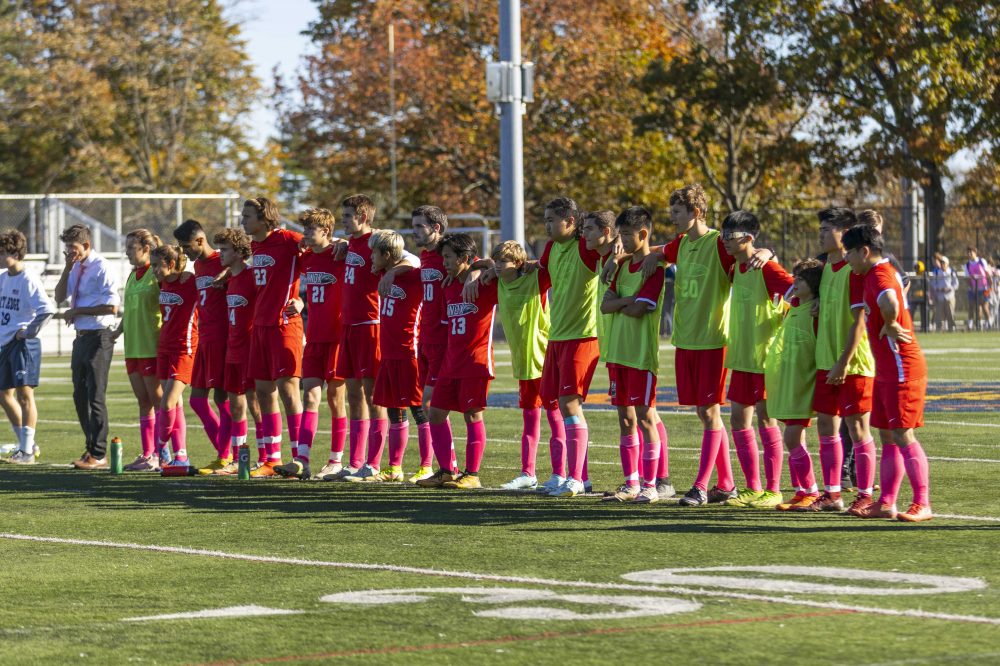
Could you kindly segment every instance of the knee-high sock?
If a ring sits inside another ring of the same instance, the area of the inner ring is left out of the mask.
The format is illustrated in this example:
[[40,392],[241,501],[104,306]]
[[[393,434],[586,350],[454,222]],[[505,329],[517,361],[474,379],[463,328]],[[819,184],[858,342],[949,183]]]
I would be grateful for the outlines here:
[[387,418],[372,419],[372,426],[369,430],[367,458],[367,462],[373,469],[380,469],[381,465],[381,460],[384,450],[389,428],[389,422]]
[[540,428],[541,408],[522,409],[523,428],[521,442],[521,453],[522,473],[532,476],[536,473],[535,466],[537,447],[540,436]]
[[[300,411],[299,413],[290,413],[286,414],[286,421],[289,437],[291,452],[293,458],[298,456],[298,446],[301,428],[301,421],[302,415]],[[305,458],[308,462],[308,457]]]
[[859,493],[863,494],[872,495],[875,478],[876,447],[873,439],[870,437],[865,441],[854,445],[853,449]]
[[758,447],[755,431],[751,428],[732,431],[738,460],[746,481],[746,487],[755,491],[761,491],[759,470]]
[[389,426],[388,438],[389,460],[390,467],[400,467],[402,464],[409,437],[409,421],[404,421],[401,423],[394,423]]
[[719,457],[719,450],[725,437],[724,430],[713,430],[707,429],[703,431],[703,437],[699,462],[699,467],[694,486],[702,490],[707,491],[712,472],[716,465],[716,462]]
[[589,436],[588,425],[585,423],[566,425],[567,441],[568,473],[574,479],[582,483]]
[[140,414],[140,435],[142,450],[142,455],[148,457],[154,455],[156,446],[155,445],[156,433],[154,429],[156,424],[156,415]]
[[731,490],[735,488],[735,482],[732,470],[729,433],[723,425],[722,432],[723,434],[716,460],[717,482],[719,488],[723,490]]
[[348,436],[348,421],[347,417],[334,417],[332,423],[331,446],[331,453],[329,459],[329,463],[340,463]]
[[843,445],[840,435],[819,436],[819,447],[820,459],[825,491],[830,492],[840,492],[841,488],[840,484],[843,464]]
[[182,402],[174,408],[174,423],[170,436],[172,445],[174,450],[183,449],[186,451],[186,417]]
[[566,476],[566,449],[567,443],[565,426],[563,418],[558,408],[554,409],[546,409],[546,415],[551,433],[549,441],[550,451],[550,458],[552,469],[552,473],[564,477]]
[[430,424],[427,422],[418,424],[418,442],[421,467],[430,467],[433,463],[433,449],[431,443]]
[[266,428],[265,429],[263,418],[261,420],[255,423],[255,438],[258,454],[257,463],[263,463],[267,461],[267,438],[265,434]]
[[239,454],[239,447],[247,445],[247,437],[248,429],[245,417],[243,420],[232,422],[231,429],[231,448],[235,459]]
[[266,446],[268,461],[274,463],[280,462],[281,458],[282,438],[281,415],[280,411],[270,414],[263,414],[262,417],[265,424],[265,430],[267,442]]
[[793,470],[798,479],[800,487],[809,493],[814,493],[818,491],[814,474],[812,460],[810,455],[805,445],[803,444],[792,450],[789,457],[789,465]]
[[452,462],[453,458],[453,447],[452,434],[450,425],[447,421],[439,424],[430,424],[431,439],[432,445],[439,467],[444,470],[451,472],[456,471],[453,466]]
[[781,430],[777,425],[768,427],[760,427],[759,431],[764,453],[764,466],[766,489],[772,492],[780,492],[781,477],[784,458]]
[[218,405],[219,411],[219,433],[217,439],[217,448],[222,459],[233,458],[235,454],[231,447],[232,418],[229,400],[227,399]]
[[308,462],[310,458],[311,447],[313,443],[318,426],[319,413],[315,411],[304,411],[301,415],[301,420],[298,435],[298,449],[294,456],[301,461]]
[[656,475],[658,479],[664,479],[670,477],[669,466],[668,436],[665,424],[661,420],[657,424],[657,429],[660,439],[660,453]]
[[[586,447],[584,452],[583,467],[581,474],[581,478],[584,483],[587,483],[589,480],[589,441],[587,441]],[[588,434],[588,439],[589,440],[589,432]]]
[[620,455],[623,473],[626,485],[631,486],[639,486],[639,470],[640,438],[639,434],[620,435]]
[[466,461],[465,471],[473,474],[478,474],[481,465],[486,443],[486,429],[484,421],[476,421],[478,422],[467,423]]
[[929,467],[926,455],[921,445],[917,440],[904,447],[898,447],[904,462],[905,469],[910,482],[913,493],[913,502],[925,506],[930,506],[929,493]]
[[202,422],[206,435],[218,454],[218,441],[220,421],[219,415],[215,411],[208,397],[191,397],[189,403],[192,409]]
[[661,446],[659,441],[643,442],[642,449],[642,468],[643,486],[656,486],[656,476],[660,453]]
[[350,419],[349,447],[349,466],[353,469],[358,469],[365,463],[365,446],[369,436],[370,423],[370,419]]
[[902,454],[897,445],[890,443],[883,443],[880,464],[880,478],[881,492],[879,500],[882,504],[895,505],[905,468]]

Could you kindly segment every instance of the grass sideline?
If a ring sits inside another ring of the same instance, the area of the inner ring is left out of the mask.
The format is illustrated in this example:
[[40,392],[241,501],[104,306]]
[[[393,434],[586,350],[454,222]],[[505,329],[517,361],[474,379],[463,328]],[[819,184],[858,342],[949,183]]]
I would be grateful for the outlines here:
[[[82,450],[70,393],[68,357],[45,359],[39,397],[42,464],[31,468],[0,467],[0,554],[8,564],[0,594],[0,663],[365,663],[502,661],[508,663],[605,663],[618,659],[712,660],[718,663],[822,663],[991,664],[1000,660],[999,625],[973,619],[1000,619],[1000,568],[989,545],[1000,529],[1000,503],[993,491],[1000,467],[1000,417],[992,411],[930,412],[920,437],[931,458],[935,512],[951,516],[923,525],[712,508],[685,510],[666,502],[647,507],[607,506],[588,496],[567,501],[488,490],[459,494],[395,486],[378,488],[323,484],[85,473],[48,465],[69,462]],[[982,381],[984,405],[999,392],[1000,334],[939,334],[922,336],[933,380]],[[752,566],[823,567],[902,574],[978,579],[983,587],[935,593],[924,580],[867,581],[780,571],[702,572],[734,580],[655,584],[622,578],[639,570]],[[514,409],[490,409],[483,482],[493,488],[517,473],[521,415]],[[617,426],[611,412],[591,412],[592,478],[598,491],[618,484]],[[690,484],[696,465],[699,425],[692,414],[667,414],[673,479],[680,491]],[[114,366],[109,391],[112,433],[122,435],[128,454],[135,455],[136,417],[123,367]],[[249,606],[295,612],[283,615],[138,621],[129,618]],[[354,601],[390,601],[367,591],[437,589],[407,594],[406,603],[332,603],[324,596],[357,591]],[[209,448],[193,414],[188,414],[189,440],[196,461],[207,460]],[[672,384],[671,349],[663,349],[663,383]],[[502,365],[494,391],[516,390]],[[637,604],[653,605],[650,616],[621,617]],[[318,436],[313,460],[324,457],[329,434]],[[598,370],[594,391],[606,388],[606,372]],[[570,619],[540,619],[547,607]],[[548,451],[542,441],[538,468],[545,471]],[[181,547],[187,551],[149,550],[143,546]],[[53,539],[27,542],[10,534]],[[601,620],[573,616],[600,612]]]

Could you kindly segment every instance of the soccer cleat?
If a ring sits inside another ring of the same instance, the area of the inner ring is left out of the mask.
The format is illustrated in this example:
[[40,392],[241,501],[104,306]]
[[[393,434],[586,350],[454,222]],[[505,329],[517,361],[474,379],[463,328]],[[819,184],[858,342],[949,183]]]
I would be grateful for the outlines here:
[[429,466],[420,466],[414,474],[410,476],[407,480],[410,484],[415,484],[421,480],[433,476],[433,469]]
[[696,487],[692,487],[679,501],[679,505],[688,507],[703,506],[708,503],[708,497],[706,491]]
[[788,511],[798,512],[813,511],[812,506],[814,503],[818,502],[821,496],[817,493],[810,493],[804,495],[802,498],[795,502],[789,507]]
[[565,483],[557,489],[549,493],[549,496],[569,498],[585,493],[585,487],[583,482],[570,478],[565,481]]
[[750,503],[748,508],[761,509],[772,509],[783,502],[783,497],[781,493],[767,490],[765,488],[757,499]]
[[346,477],[350,476],[356,473],[359,470],[349,467],[342,467],[340,470],[332,474],[329,474],[322,477],[322,481],[335,482],[340,482],[345,481]]
[[781,511],[786,511],[790,510],[792,506],[799,502],[809,494],[803,491],[797,491],[790,501],[786,503],[784,502],[780,503],[775,506],[775,509]]
[[634,501],[637,504],[647,504],[659,501],[659,497],[655,486],[645,486],[640,492]]
[[906,512],[898,513],[896,517],[899,521],[912,523],[932,520],[933,516],[930,507],[922,504],[912,503]]
[[157,453],[159,464],[161,468],[171,464],[173,456],[169,446],[162,446],[158,448]]
[[639,485],[630,485],[626,484],[619,487],[616,491],[607,493],[602,497],[602,501],[609,502],[621,502],[623,503],[635,501],[641,492]]
[[745,488],[739,492],[735,497],[727,500],[722,503],[726,506],[733,507],[749,508],[752,502],[760,498],[763,491],[756,491],[749,488]]
[[379,470],[365,463],[357,472],[344,477],[345,481],[354,483],[365,482],[379,473]]
[[592,483],[589,479],[584,481],[583,480],[584,493],[589,493],[593,492],[593,487]]
[[665,477],[661,478],[658,478],[656,484],[657,495],[662,499],[670,498],[676,496],[676,491],[671,482],[669,477]]
[[198,475],[212,475],[217,471],[223,469],[231,460],[231,458],[222,458],[220,456],[204,467],[198,469]]
[[899,513],[895,505],[886,505],[880,502],[872,502],[869,506],[855,514],[859,517],[864,518],[870,518],[895,519]]
[[337,474],[343,469],[343,465],[339,462],[328,462],[315,474],[310,478],[313,480],[323,480],[325,476]]
[[308,463],[304,463],[298,460],[295,459],[285,464],[275,466],[274,471],[279,475],[283,477],[290,478],[307,479],[311,476],[311,472]]
[[214,471],[214,475],[223,475],[225,476],[238,475],[239,469],[239,461],[231,461],[225,465],[222,469]]
[[707,493],[707,503],[723,503],[730,499],[735,499],[738,495],[735,487],[728,491],[722,490],[717,486],[713,486]]
[[250,478],[268,478],[277,476],[275,469],[275,463],[271,461],[268,461],[263,463],[259,463],[257,467],[250,471]]
[[28,465],[35,464],[35,455],[19,450],[17,450],[8,458],[4,461],[13,464]]
[[397,482],[402,482],[406,479],[401,467],[397,466],[390,466],[375,475],[365,479],[366,482],[374,483]]
[[565,483],[565,477],[553,473],[548,480],[536,487],[537,491],[543,494],[547,494],[560,487]]
[[458,475],[443,469],[439,469],[433,474],[427,478],[417,481],[417,485],[421,487],[438,488],[442,487],[445,483],[454,481]]
[[124,471],[139,472],[149,471],[150,472],[157,472],[161,470],[158,457],[155,455],[146,456],[140,455],[131,463],[123,468]]
[[862,515],[873,502],[871,495],[858,495],[847,510],[847,513],[859,517],[865,517]]
[[501,485],[501,489],[506,490],[531,490],[537,488],[537,479],[535,476],[522,473],[510,481]]
[[442,487],[450,489],[458,489],[465,490],[478,489],[482,487],[478,474],[463,473],[451,481],[447,481],[442,484]]
[[807,510],[816,512],[823,511],[835,511],[839,512],[844,510],[844,505],[843,501],[840,497],[834,498],[828,492],[824,492],[819,498],[809,506]]

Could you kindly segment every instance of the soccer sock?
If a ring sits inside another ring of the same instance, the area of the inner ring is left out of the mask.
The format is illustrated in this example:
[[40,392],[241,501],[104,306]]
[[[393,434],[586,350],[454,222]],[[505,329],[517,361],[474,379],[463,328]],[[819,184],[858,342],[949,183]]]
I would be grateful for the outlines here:
[[370,425],[370,419],[350,419],[349,446],[349,464],[350,468],[357,470],[365,463],[365,444],[368,440]]
[[231,429],[231,443],[230,445],[235,458],[238,454],[240,446],[246,445],[247,441],[248,428],[246,418],[242,419],[244,420],[232,422]]
[[406,450],[409,434],[409,421],[404,421],[401,423],[394,423],[390,425],[388,435],[389,463],[390,467],[401,467]]
[[35,441],[35,429],[26,425],[21,427],[20,450],[26,454],[32,455],[34,451]]
[[522,409],[523,427],[521,442],[521,452],[522,472],[529,476],[535,476],[535,465],[538,442],[540,438],[540,428],[541,408]]
[[736,487],[732,469],[730,449],[730,441],[728,432],[724,425],[722,429],[722,436],[716,460],[717,482],[718,487],[722,490],[732,490]]
[[857,481],[860,494],[871,496],[874,487],[875,475],[876,446],[873,439],[870,436],[867,440],[853,446]]
[[[286,414],[286,421],[289,437],[292,458],[298,458],[300,454],[298,450],[299,439],[301,432],[301,424],[302,414],[301,413],[290,413]],[[307,448],[304,458],[306,463],[308,463],[308,456],[309,452]]]
[[694,486],[704,491],[707,491],[709,481],[719,455],[719,449],[726,434],[721,430],[704,429],[703,433],[703,437],[699,462],[699,467]]
[[[581,478],[583,483],[587,483],[589,480],[589,441],[585,443],[586,448],[585,449],[583,463],[583,468],[581,474]],[[589,432],[588,434],[588,440],[589,440]]]
[[453,471],[458,472],[459,470],[457,460],[457,454],[454,445],[454,437],[451,426],[450,417],[446,421],[449,439],[451,443],[451,447],[450,451],[451,455],[450,466]]
[[170,441],[176,418],[176,413],[174,408],[158,410],[159,419],[158,426],[159,424],[158,438],[161,446],[165,446]]
[[766,489],[772,492],[780,492],[780,486],[784,454],[781,431],[778,426],[759,427],[759,432],[764,452],[764,465]]
[[231,448],[230,444],[232,428],[232,418],[229,400],[226,400],[218,405],[219,411],[219,432],[217,440],[217,449],[221,458],[226,459],[232,459],[236,453]]
[[161,445],[165,446],[166,440],[161,439],[164,410],[155,407],[154,412],[154,449],[158,450]]
[[640,435],[636,434],[620,435],[620,454],[623,473],[626,485],[631,486],[639,486],[639,464],[640,442]]
[[369,466],[377,470],[381,467],[381,460],[384,450],[389,428],[389,422],[387,418],[371,420],[374,427],[370,427],[368,437],[368,441],[367,462]]
[[839,435],[827,436],[820,435],[819,440],[819,447],[820,459],[825,490],[830,493],[841,493],[840,481],[843,462],[843,456],[842,441]]
[[755,491],[761,491],[759,470],[758,447],[755,431],[751,428],[733,430],[732,434],[734,439],[737,457],[746,480],[748,488]]
[[318,412],[312,411],[304,411],[301,416],[301,419],[298,436],[298,451],[295,457],[302,462],[308,463],[310,456],[310,452],[318,426],[318,421],[319,417]]
[[806,493],[817,493],[818,489],[814,475],[812,459],[805,445],[803,444],[792,450],[789,457],[789,464],[790,468],[794,469],[800,486]]
[[929,467],[926,455],[919,441],[914,441],[906,446],[897,447],[900,451],[913,493],[913,502],[925,506],[930,506],[929,495]]
[[562,477],[566,477],[566,431],[564,422],[560,411],[557,409],[547,409],[546,414],[551,434],[549,441],[552,473]]
[[156,417],[153,415],[140,415],[139,424],[140,422],[140,437],[142,449],[142,456],[149,457],[155,454],[155,441],[156,433],[154,429],[156,424]]
[[484,421],[467,423],[466,464],[465,471],[471,474],[478,474],[481,465],[486,443],[486,427]]
[[267,461],[267,457],[264,422],[262,417],[260,422],[255,422],[255,437],[258,454],[258,463],[263,463]]
[[660,453],[661,446],[659,441],[654,441],[650,442],[644,442],[642,446],[642,461],[643,472],[642,470],[643,484],[646,487],[655,487],[656,483],[656,476]]
[[452,434],[449,424],[447,422],[439,424],[430,424],[431,439],[432,445],[439,467],[444,470],[450,472],[455,470],[452,465],[453,449]]
[[879,502],[885,505],[891,506],[895,505],[899,489],[905,469],[903,458],[898,446],[892,443],[883,443],[880,465],[880,479],[881,491]]
[[657,424],[657,429],[660,439],[660,453],[656,475],[658,479],[666,479],[670,477],[669,467],[668,436],[665,424],[661,420]]
[[430,467],[433,463],[433,448],[431,445],[431,431],[429,422],[418,424],[418,441],[420,460],[419,465],[422,467]]
[[567,443],[568,473],[570,477],[582,483],[589,435],[587,423],[583,422],[566,425]]
[[331,446],[331,451],[329,459],[329,463],[341,463],[343,454],[347,440],[349,426],[347,417],[334,417],[332,423]]
[[191,397],[189,403],[192,409],[202,422],[206,435],[218,454],[219,452],[218,443],[220,420],[219,416],[213,408],[207,396],[205,397]]
[[182,403],[178,404],[174,409],[174,425],[171,432],[171,441],[175,450],[179,449],[186,449],[186,417]]
[[282,432],[281,423],[281,412],[261,415],[265,424],[266,446],[268,462],[276,463],[281,461]]

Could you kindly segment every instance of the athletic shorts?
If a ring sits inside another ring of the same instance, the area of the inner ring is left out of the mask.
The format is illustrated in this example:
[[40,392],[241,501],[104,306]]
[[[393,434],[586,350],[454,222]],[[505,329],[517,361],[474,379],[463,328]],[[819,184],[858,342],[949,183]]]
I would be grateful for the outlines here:
[[546,409],[554,409],[558,404],[558,399],[563,396],[579,395],[585,402],[600,355],[597,338],[577,339],[579,340],[549,341],[543,364],[540,393]]
[[461,378],[439,377],[434,389],[431,399],[431,407],[443,410],[459,412],[481,411],[486,408],[489,387],[492,380],[486,377],[472,378]]
[[37,337],[23,340],[14,339],[0,349],[0,389],[7,390],[23,386],[37,387],[40,380],[41,352],[41,342]]
[[764,374],[733,370],[730,375],[729,386],[726,397],[731,402],[752,406],[766,398]]
[[303,354],[302,367],[302,378],[320,378],[327,382],[343,378],[337,375],[336,369],[340,346],[340,341],[328,342],[312,342],[307,340]]
[[519,400],[519,408],[523,410],[541,408],[543,403],[540,392],[541,386],[541,378],[526,380],[518,380]]
[[639,406],[656,407],[656,375],[650,371],[637,369],[619,365],[609,364],[608,368],[610,385],[608,390],[612,405],[618,407]]
[[421,386],[435,386],[447,348],[447,344],[420,344],[418,350],[418,357],[419,377]]
[[243,394],[255,388],[255,381],[249,377],[247,371],[247,364],[243,363],[227,363],[225,367],[224,376],[224,389],[227,393],[238,394]]
[[872,412],[873,378],[859,375],[847,375],[843,384],[839,385],[833,385],[825,383],[829,372],[825,370],[817,370],[813,402],[813,408],[817,413],[838,416],[847,416]]
[[138,373],[143,377],[155,377],[157,374],[157,357],[150,358],[125,358],[126,370],[128,375]]
[[193,387],[198,388],[210,389],[223,388],[225,371],[227,347],[227,341],[207,342],[200,340],[195,356],[194,369],[191,383]]
[[871,414],[871,424],[873,428],[889,430],[918,428],[922,427],[927,385],[927,378],[920,378],[901,383],[893,382],[874,382],[874,392]]
[[373,403],[387,408],[408,408],[412,406],[418,406],[422,404],[423,389],[419,382],[419,373],[417,357],[409,357],[404,359],[385,358],[381,359],[373,390]]
[[191,384],[193,373],[194,359],[194,355],[188,354],[181,352],[167,352],[158,354],[157,359],[157,377],[161,380],[176,380],[188,385]]
[[679,404],[690,406],[705,406],[723,403],[727,370],[724,366],[726,348],[699,350],[692,350],[677,348],[675,352],[675,371]]
[[776,419],[787,426],[801,426],[807,428],[811,426],[812,419]]
[[250,367],[248,371],[249,378],[253,380],[274,381],[283,377],[301,377],[303,347],[302,318],[293,318],[286,324],[275,326],[253,326],[250,350]]
[[370,324],[345,326],[342,331],[340,347],[336,368],[336,376],[346,379],[356,379],[373,378],[377,377],[380,358],[379,347],[379,325]]

